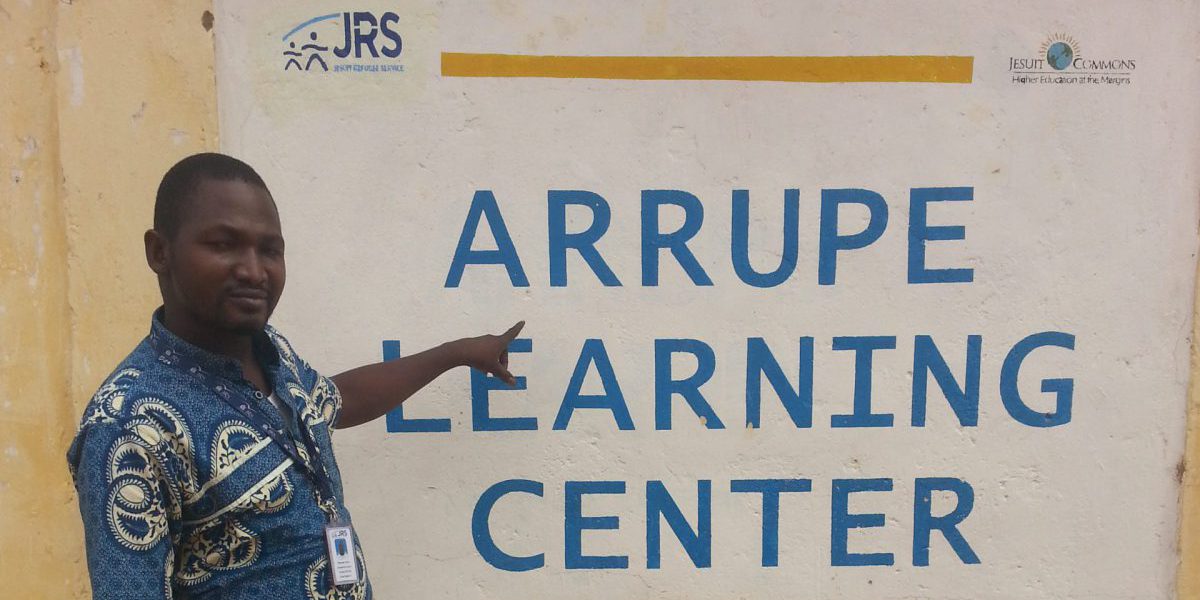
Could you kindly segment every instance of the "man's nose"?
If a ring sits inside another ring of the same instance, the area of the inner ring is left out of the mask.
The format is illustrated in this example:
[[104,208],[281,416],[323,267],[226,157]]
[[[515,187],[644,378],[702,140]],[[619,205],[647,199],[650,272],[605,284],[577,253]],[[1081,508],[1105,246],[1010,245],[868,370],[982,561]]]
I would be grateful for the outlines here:
[[240,280],[257,285],[263,284],[267,279],[267,272],[265,262],[259,252],[255,248],[250,248],[241,254],[239,259],[235,267],[235,276]]

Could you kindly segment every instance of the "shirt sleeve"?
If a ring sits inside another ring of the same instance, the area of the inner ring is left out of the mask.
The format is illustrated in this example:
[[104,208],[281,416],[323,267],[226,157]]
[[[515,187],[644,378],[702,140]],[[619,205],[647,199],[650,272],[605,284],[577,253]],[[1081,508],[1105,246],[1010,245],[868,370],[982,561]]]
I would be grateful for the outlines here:
[[340,392],[332,379],[312,370],[312,379],[315,383],[311,393],[312,400],[332,432],[342,409],[342,398]]
[[72,452],[76,491],[85,534],[86,551],[93,595],[97,600],[172,599],[171,580],[174,568],[174,546],[179,533],[179,501],[163,456],[163,444],[157,444],[154,430],[138,423],[107,422],[90,425],[77,439]]
[[342,408],[342,398],[339,390],[331,378],[322,375],[310,366],[308,362],[298,356],[288,340],[272,328],[268,330],[275,341],[280,352],[280,357],[284,362],[286,368],[290,369],[308,396],[312,408],[321,419],[328,424],[331,431],[339,416]]

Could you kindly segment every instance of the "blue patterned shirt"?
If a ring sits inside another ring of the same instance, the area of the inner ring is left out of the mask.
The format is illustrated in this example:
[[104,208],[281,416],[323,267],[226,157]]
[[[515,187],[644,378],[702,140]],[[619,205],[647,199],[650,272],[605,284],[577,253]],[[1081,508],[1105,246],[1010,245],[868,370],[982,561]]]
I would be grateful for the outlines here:
[[[172,598],[368,600],[371,596],[360,549],[355,545],[363,583],[332,587],[323,530],[328,518],[349,519],[330,436],[342,402],[335,384],[297,357],[288,342],[270,326],[255,341],[255,352],[277,397],[288,410],[284,415],[245,380],[238,361],[194,347],[167,330],[156,312],[149,336],[123,361],[89,401],[68,456],[85,531],[87,556],[94,598],[106,600]],[[256,402],[256,408],[300,440],[300,427],[309,429],[316,444],[316,458],[296,443],[300,460],[320,462],[330,477],[335,498],[318,505],[314,481],[273,440],[182,367],[188,362],[205,370],[224,385]]]

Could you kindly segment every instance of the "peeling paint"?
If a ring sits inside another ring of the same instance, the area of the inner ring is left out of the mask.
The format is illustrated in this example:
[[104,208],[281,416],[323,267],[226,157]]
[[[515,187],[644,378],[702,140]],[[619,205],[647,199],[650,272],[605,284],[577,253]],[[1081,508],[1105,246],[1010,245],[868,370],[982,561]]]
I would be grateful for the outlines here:
[[61,62],[66,64],[68,71],[70,86],[69,102],[72,107],[79,107],[83,105],[84,99],[84,72],[82,50],[78,47],[71,47],[59,52],[59,57]]
[[27,159],[33,157],[38,152],[39,146],[37,138],[32,136],[28,136],[21,138],[22,148],[21,159]]
[[44,257],[44,253],[45,249],[44,240],[42,233],[42,227],[40,223],[35,222],[32,227],[32,233],[34,237],[35,249],[35,254],[39,264]]

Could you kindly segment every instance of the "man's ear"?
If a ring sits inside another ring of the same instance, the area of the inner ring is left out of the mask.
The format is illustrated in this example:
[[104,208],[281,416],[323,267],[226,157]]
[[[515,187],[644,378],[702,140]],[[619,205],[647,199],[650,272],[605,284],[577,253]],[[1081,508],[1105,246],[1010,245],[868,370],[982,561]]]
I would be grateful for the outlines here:
[[167,273],[169,254],[168,242],[160,233],[153,229],[145,231],[144,240],[146,259],[148,266],[157,274],[161,276]]

